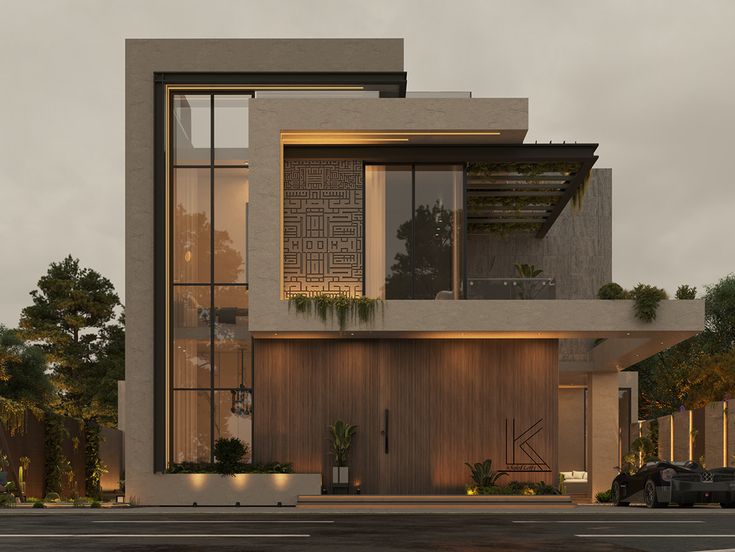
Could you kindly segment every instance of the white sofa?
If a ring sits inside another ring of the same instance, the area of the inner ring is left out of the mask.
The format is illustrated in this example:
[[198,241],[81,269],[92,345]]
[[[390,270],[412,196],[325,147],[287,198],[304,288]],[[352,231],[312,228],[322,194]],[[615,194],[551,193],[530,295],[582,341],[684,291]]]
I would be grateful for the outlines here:
[[559,483],[560,489],[563,494],[573,494],[577,495],[582,494],[586,494],[588,490],[588,473],[585,471],[576,471],[560,472],[559,477]]

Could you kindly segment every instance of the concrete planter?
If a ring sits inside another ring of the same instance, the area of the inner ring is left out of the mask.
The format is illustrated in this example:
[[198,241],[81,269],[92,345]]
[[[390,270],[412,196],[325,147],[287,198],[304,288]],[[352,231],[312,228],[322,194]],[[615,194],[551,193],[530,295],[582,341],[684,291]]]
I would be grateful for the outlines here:
[[332,484],[349,484],[349,467],[333,467]]
[[218,506],[234,505],[238,502],[243,506],[262,506],[295,505],[299,495],[319,495],[321,491],[321,474],[238,474],[234,476],[223,476],[216,474],[150,474],[145,477],[133,478],[126,481],[126,500],[135,500],[142,505],[191,505],[196,502],[198,506]]

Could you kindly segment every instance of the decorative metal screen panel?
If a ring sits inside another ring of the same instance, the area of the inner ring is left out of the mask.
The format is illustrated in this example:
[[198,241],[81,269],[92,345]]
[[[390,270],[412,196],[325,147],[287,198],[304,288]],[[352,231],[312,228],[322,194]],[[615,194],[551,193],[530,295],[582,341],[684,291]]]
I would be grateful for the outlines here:
[[324,160],[288,161],[284,165],[284,288],[286,296],[302,293],[313,295],[319,293],[338,295],[358,296],[363,294],[363,240],[364,194],[362,162],[358,160]]

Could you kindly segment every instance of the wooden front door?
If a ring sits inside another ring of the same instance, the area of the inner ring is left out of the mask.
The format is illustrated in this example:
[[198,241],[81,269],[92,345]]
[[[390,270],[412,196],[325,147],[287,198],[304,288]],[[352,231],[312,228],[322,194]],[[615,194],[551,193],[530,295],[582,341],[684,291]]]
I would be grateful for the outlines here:
[[259,341],[256,346],[255,377],[254,457],[256,461],[292,461],[297,472],[321,472],[326,486],[331,482],[331,461],[328,449],[327,426],[338,418],[359,426],[349,461],[351,481],[360,485],[362,494],[454,494],[462,492],[470,476],[465,464],[492,458],[496,469],[504,469],[507,453],[506,421],[516,419],[518,427],[524,427],[542,418],[544,429],[531,444],[550,462],[549,473],[513,473],[513,479],[551,481],[556,461],[556,408],[558,379],[556,342],[547,340],[323,340]]

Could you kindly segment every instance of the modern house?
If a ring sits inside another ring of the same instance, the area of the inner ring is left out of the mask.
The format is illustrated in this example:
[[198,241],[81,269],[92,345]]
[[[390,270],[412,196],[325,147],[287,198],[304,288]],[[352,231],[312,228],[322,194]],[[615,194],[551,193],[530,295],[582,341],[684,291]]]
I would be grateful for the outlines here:
[[[526,98],[473,98],[469,92],[408,92],[401,39],[263,40],[136,40],[126,42],[126,309],[127,325],[125,407],[126,493],[144,504],[293,504],[299,495],[319,494],[333,483],[326,428],[338,418],[358,426],[349,460],[351,489],[366,494],[460,494],[469,480],[465,463],[490,459],[517,480],[556,482],[560,471],[588,472],[587,494],[608,488],[628,444],[630,423],[637,420],[637,380],[623,369],[703,330],[702,301],[663,301],[653,323],[637,320],[631,300],[598,301],[597,290],[612,279],[612,171],[595,167],[597,144],[524,144],[529,118]],[[181,462],[211,462],[216,439],[235,436],[248,444],[252,462],[292,462],[295,474],[220,476],[165,473]],[[337,297],[360,314],[342,321],[299,309],[324,296]]]

